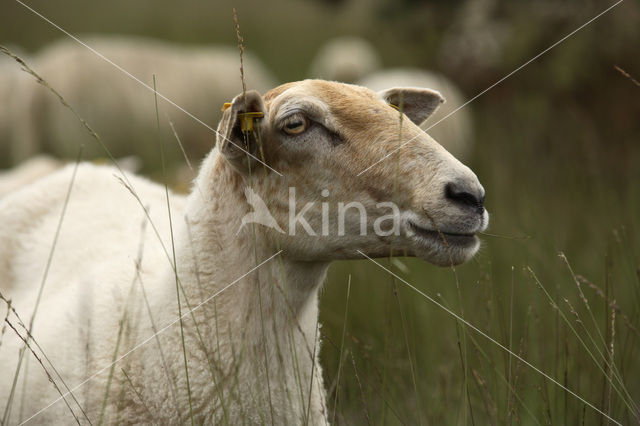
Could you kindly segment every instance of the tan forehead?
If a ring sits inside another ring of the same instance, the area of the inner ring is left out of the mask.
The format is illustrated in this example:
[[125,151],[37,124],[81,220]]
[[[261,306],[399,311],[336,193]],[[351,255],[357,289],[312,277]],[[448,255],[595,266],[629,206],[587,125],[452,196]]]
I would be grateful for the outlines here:
[[342,122],[357,123],[373,113],[377,116],[389,114],[395,118],[395,114],[376,93],[364,87],[353,85],[321,80],[305,80],[303,81],[284,84],[266,93],[264,97],[267,107],[278,106],[295,98],[313,98],[322,102],[331,112],[335,121]]
[[320,80],[305,80],[297,82],[286,83],[271,90],[265,94],[264,99],[268,105],[280,97],[286,97],[300,95],[312,96],[324,101],[327,105],[338,106],[347,103],[353,105],[354,103],[369,104],[373,103],[378,104],[381,100],[376,93],[364,87],[342,83]]

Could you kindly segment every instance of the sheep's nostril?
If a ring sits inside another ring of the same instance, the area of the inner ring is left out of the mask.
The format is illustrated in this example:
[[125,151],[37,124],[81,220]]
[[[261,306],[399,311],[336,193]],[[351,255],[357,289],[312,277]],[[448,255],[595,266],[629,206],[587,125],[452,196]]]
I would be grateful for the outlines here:
[[460,206],[473,208],[480,214],[484,214],[484,200],[485,196],[484,192],[481,188],[477,189],[466,188],[463,186],[456,183],[448,183],[445,187],[445,197]]

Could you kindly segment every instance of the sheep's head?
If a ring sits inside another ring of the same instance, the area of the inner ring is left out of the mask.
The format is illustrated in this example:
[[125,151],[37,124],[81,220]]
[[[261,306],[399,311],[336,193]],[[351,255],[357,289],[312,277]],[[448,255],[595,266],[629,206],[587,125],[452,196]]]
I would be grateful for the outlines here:
[[[361,258],[359,250],[369,256],[412,255],[440,265],[459,264],[471,258],[480,246],[476,234],[486,228],[489,216],[483,207],[484,190],[473,172],[457,160],[418,127],[444,101],[439,93],[428,89],[396,88],[377,93],[362,87],[318,80],[307,80],[277,87],[262,97],[252,90],[235,98],[225,112],[219,126],[218,148],[224,159],[241,178],[248,201],[255,213],[247,222],[262,223],[256,227],[273,239],[293,257],[310,260]],[[251,116],[263,116],[253,120],[253,130],[247,131],[243,120],[252,120]]]

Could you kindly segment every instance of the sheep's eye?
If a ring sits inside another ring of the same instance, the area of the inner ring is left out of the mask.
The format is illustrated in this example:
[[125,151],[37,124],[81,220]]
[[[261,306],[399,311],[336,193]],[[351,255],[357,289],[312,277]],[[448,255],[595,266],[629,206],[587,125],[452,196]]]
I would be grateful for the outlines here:
[[302,133],[308,128],[309,122],[303,115],[297,114],[286,119],[283,125],[283,131],[290,135],[297,135]]

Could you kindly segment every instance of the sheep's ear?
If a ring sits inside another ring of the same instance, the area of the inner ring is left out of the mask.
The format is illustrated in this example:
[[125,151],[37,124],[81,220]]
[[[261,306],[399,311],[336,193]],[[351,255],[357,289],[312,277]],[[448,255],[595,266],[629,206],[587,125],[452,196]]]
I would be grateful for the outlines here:
[[266,110],[263,99],[258,92],[251,90],[237,96],[229,103],[223,105],[223,115],[217,130],[217,145],[219,150],[228,161],[241,171],[248,170],[261,159],[260,145],[262,141],[261,136],[264,131]]
[[434,90],[423,88],[392,88],[377,93],[381,98],[391,105],[397,108],[402,108],[402,110],[412,122],[418,125],[422,124],[445,100],[441,94]]

